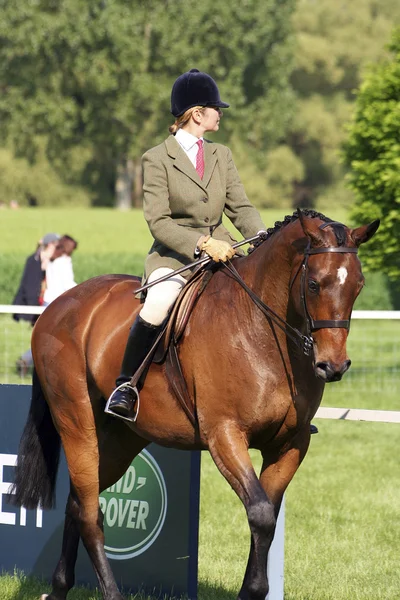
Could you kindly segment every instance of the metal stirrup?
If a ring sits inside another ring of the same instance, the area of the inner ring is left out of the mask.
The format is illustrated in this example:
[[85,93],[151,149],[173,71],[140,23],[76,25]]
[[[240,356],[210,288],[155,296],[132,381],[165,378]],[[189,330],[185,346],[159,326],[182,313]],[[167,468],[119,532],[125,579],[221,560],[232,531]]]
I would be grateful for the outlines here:
[[[115,388],[107,401],[104,411],[106,413],[129,422],[136,422],[139,413],[140,405],[140,397],[139,393],[138,388],[131,385],[129,381],[121,384]],[[136,406],[135,415],[133,418],[125,417],[116,413],[109,409],[110,403],[115,393],[123,387],[127,387],[131,389],[135,393],[136,397],[136,403],[135,401]]]

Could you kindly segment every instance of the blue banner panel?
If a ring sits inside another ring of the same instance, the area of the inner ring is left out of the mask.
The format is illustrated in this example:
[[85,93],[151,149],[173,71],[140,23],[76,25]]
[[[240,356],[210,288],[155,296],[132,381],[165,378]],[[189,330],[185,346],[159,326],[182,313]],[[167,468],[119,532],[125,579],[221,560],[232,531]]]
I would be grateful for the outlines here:
[[[151,444],[137,456],[121,480],[100,495],[99,502],[104,515],[105,549],[118,584],[125,590],[134,592],[140,589],[150,592],[180,595],[187,594],[191,600],[197,600],[198,526],[199,512],[200,452],[185,452],[167,449]],[[69,479],[65,458],[62,454],[57,484],[56,509],[49,511],[20,509],[8,502],[8,490],[13,480],[19,442],[29,412],[31,386],[0,385],[0,568],[13,573],[15,568],[50,580],[60,555],[65,507],[69,489]],[[85,550],[81,543],[76,568],[76,583],[97,586],[97,580]]]

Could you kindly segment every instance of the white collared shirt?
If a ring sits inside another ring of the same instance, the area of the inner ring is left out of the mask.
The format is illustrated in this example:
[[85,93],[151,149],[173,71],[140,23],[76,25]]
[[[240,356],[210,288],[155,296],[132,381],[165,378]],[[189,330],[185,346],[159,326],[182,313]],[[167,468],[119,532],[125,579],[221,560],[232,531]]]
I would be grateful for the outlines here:
[[74,279],[72,260],[70,256],[66,255],[62,255],[62,256],[52,261],[50,261],[46,269],[46,287],[43,300],[45,305],[47,305],[60,295],[69,289],[77,285]]
[[175,135],[175,138],[186,154],[196,169],[196,159],[199,148],[197,145],[197,143],[200,139],[204,141],[202,137],[198,138],[190,133],[182,129],[178,129]]

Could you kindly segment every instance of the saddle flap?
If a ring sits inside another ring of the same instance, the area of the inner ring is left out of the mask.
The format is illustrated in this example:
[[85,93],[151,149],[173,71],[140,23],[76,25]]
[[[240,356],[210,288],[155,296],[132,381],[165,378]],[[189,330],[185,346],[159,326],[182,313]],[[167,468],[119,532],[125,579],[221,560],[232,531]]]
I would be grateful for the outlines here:
[[189,280],[180,293],[170,314],[165,332],[157,348],[153,361],[158,364],[162,363],[165,359],[168,348],[172,340],[176,344],[178,343],[183,334],[191,313],[198,298],[204,290],[206,286],[214,273],[210,270],[199,269]]

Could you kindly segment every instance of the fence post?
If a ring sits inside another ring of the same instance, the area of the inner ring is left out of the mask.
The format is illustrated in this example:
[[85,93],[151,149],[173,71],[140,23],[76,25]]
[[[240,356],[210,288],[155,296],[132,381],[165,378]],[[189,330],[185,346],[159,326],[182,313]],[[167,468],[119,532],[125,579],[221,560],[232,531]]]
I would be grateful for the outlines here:
[[285,497],[283,497],[281,506],[276,526],[274,538],[270,550],[268,559],[267,572],[270,588],[266,600],[284,600],[284,540],[285,518]]

